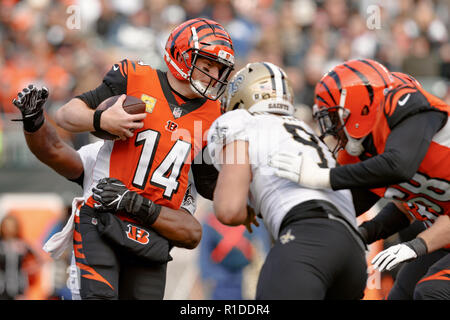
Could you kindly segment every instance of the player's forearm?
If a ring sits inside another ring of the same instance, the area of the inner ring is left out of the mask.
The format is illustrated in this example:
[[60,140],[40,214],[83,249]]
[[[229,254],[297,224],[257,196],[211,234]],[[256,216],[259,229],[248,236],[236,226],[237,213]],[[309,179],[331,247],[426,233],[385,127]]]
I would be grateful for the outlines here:
[[182,209],[178,210],[174,210],[166,207],[162,207],[161,211],[156,221],[150,226],[176,246],[189,249],[194,249],[200,242],[202,234],[202,228],[199,222],[190,214]]
[[439,216],[431,227],[420,233],[417,237],[422,238],[425,242],[429,253],[442,248],[449,244],[450,244],[450,217],[446,215],[443,216]]
[[251,168],[248,151],[248,142],[243,140],[237,140],[226,145],[223,149],[223,162],[218,178],[213,198],[215,215],[221,223],[233,226],[245,224],[247,217],[247,199],[252,178]]
[[214,194],[214,212],[220,222],[227,225],[235,226],[245,223],[247,216],[247,199],[249,184],[249,178],[246,178],[246,171],[250,171],[247,165],[224,165],[220,173]]
[[77,152],[70,146],[65,143],[58,135],[54,127],[46,120],[40,129],[32,133],[24,131],[25,139],[30,150],[38,159],[61,175],[69,179],[76,179],[83,173],[83,164]]
[[93,116],[95,110],[91,109],[81,100],[77,98],[74,98],[57,110],[55,114],[55,118],[57,125],[63,128],[68,131],[73,132],[79,132],[94,131],[93,122]]
[[219,199],[218,201],[214,200],[214,211],[217,218],[220,222],[226,225],[233,226],[237,226],[246,223],[247,212],[246,207],[246,202],[239,203],[234,201],[230,202],[225,199]]

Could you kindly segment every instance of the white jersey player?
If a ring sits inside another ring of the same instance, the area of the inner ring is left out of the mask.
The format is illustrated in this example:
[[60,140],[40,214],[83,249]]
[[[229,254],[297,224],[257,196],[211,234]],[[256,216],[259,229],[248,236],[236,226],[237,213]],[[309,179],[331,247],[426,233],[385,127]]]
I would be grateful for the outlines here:
[[249,64],[235,75],[228,88],[224,103],[225,113],[214,122],[208,134],[208,150],[215,166],[220,172],[214,195],[214,206],[216,215],[221,222],[229,225],[250,224],[254,219],[247,211],[247,202],[262,218],[275,241],[262,269],[257,288],[256,299],[362,299],[367,275],[363,243],[356,229],[356,220],[350,191],[317,190],[303,187],[275,175],[275,169],[269,166],[271,156],[283,151],[306,153],[322,167],[335,167],[335,160],[327,147],[304,122],[293,117],[292,92],[284,70],[270,63],[262,62]]

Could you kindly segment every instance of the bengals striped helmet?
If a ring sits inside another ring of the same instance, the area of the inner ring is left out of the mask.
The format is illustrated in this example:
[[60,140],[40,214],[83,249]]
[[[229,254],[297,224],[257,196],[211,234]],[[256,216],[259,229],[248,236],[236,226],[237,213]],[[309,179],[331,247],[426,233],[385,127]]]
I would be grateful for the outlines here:
[[[218,23],[212,20],[201,18],[197,18],[186,21],[174,29],[169,36],[165,47],[164,58],[170,72],[179,80],[188,80],[192,88],[207,99],[216,100],[222,95],[226,87],[228,78],[234,67],[234,52],[231,38],[226,30]],[[191,76],[194,69],[206,74],[205,72],[196,66],[196,62],[199,57],[205,58],[219,63],[223,66],[220,70],[218,78],[213,77],[207,74],[210,77],[209,85],[205,85],[197,81],[193,80]]]
[[250,63],[236,73],[231,80],[226,93],[222,102],[222,113],[240,108],[249,110],[251,112],[267,112],[286,115],[291,115],[294,113],[293,98],[293,91],[285,72],[280,67],[268,62],[258,62],[254,63]]
[[364,139],[373,129],[378,113],[381,109],[382,98],[394,85],[393,77],[386,67],[375,61],[368,59],[361,59],[348,61],[337,66],[323,76],[315,88],[315,95],[314,116],[318,121],[322,136],[331,135],[339,139],[334,152],[342,148],[346,149],[348,153],[354,156],[360,155],[363,150],[362,143]]

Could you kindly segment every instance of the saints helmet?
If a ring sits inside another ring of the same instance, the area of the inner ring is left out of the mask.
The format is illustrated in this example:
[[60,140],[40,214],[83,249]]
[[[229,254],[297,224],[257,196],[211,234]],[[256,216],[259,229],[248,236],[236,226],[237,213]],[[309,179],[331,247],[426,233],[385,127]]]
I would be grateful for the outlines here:
[[293,91],[285,72],[280,67],[268,62],[257,62],[250,63],[236,73],[228,85],[226,93],[222,101],[222,113],[240,108],[246,109],[251,112],[267,112],[285,115],[293,115],[294,111],[293,100]]

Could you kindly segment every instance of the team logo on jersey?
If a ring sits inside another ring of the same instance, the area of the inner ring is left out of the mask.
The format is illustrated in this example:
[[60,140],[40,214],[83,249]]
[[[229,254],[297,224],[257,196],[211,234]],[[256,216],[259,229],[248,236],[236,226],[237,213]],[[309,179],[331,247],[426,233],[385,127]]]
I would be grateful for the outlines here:
[[134,241],[143,245],[145,245],[149,243],[149,232],[134,225],[128,224],[128,230],[126,234],[129,239]]
[[192,186],[193,185],[189,184],[185,195],[183,201],[183,205],[185,206],[189,206],[194,204],[195,203],[195,199],[192,195]]
[[211,137],[211,142],[218,143],[224,143],[225,141],[228,129],[228,126],[221,126],[218,124],[215,128],[215,130]]
[[179,118],[182,114],[182,109],[179,107],[175,107],[173,110],[173,115],[175,119]]
[[146,105],[146,112],[148,113],[152,113],[156,103],[157,99],[153,97],[149,96],[145,94],[142,94],[141,99]]
[[173,121],[169,120],[168,119],[167,124],[165,128],[167,131],[174,132],[177,130],[178,126],[178,124]]

